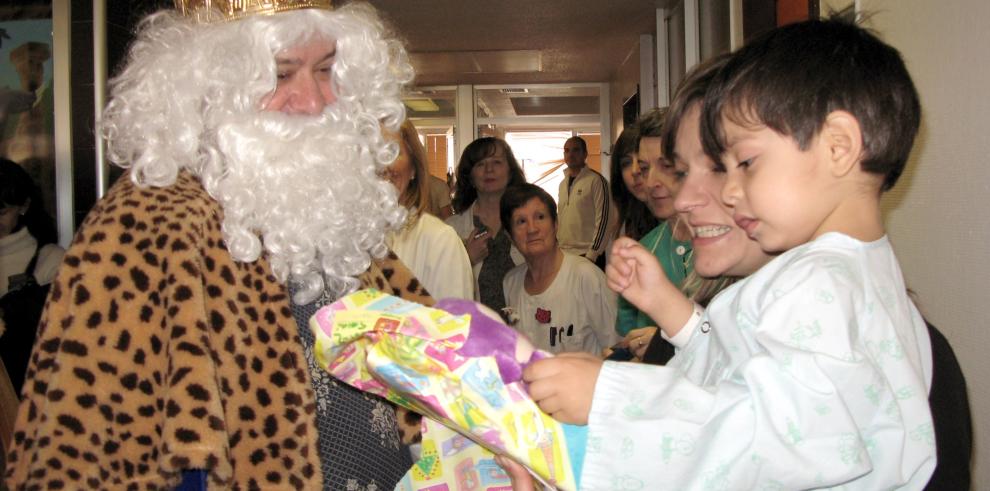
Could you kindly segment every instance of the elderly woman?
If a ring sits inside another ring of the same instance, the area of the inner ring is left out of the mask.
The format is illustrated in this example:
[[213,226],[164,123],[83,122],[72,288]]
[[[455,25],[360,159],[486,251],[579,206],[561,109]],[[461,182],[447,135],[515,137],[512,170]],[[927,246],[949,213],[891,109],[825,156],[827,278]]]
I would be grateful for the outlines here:
[[556,353],[580,351],[597,354],[619,339],[612,327],[615,314],[616,296],[608,289],[604,274],[591,262],[561,250],[556,239],[557,225],[557,211],[553,197],[532,183],[508,188],[501,198],[500,215],[503,228],[509,231],[513,242],[525,259],[525,263],[515,267],[506,276],[503,282],[506,305],[512,310],[516,329],[529,337],[537,348]]
[[505,274],[514,267],[523,262],[523,257],[513,245],[508,233],[502,227],[499,206],[500,200],[507,187],[525,183],[525,177],[508,144],[503,140],[492,137],[478,138],[467,146],[462,154],[456,170],[456,187],[453,202],[457,214],[446,220],[463,240],[472,264],[477,286],[477,300],[498,312],[505,307],[502,285]]
[[435,299],[452,298],[474,299],[474,281],[468,256],[456,232],[449,226],[427,212],[429,205],[428,174],[426,170],[426,155],[414,126],[407,120],[401,127],[398,137],[399,155],[383,174],[395,186],[399,196],[399,203],[408,209],[409,213],[405,226],[390,237],[389,246],[405,265],[409,267]]

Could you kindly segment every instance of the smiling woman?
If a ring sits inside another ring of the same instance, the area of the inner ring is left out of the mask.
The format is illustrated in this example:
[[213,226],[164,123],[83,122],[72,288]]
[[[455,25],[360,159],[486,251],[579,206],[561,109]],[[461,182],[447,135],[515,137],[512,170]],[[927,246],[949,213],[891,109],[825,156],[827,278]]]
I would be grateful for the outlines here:
[[529,183],[508,188],[502,196],[500,207],[502,226],[509,231],[513,242],[525,258],[525,263],[517,266],[508,273],[503,282],[506,305],[518,320],[515,328],[530,338],[537,348],[555,353],[579,351],[597,354],[617,340],[617,336],[611,328],[615,313],[615,295],[607,288],[604,275],[593,263],[562,251],[557,242],[557,213],[553,198],[538,186]]

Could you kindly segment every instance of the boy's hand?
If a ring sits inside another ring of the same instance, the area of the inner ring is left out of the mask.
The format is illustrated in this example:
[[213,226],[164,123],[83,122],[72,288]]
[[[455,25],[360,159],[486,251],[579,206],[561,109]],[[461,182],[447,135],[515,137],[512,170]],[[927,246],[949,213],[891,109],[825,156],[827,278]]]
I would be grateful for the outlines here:
[[[607,281],[610,288],[617,292],[656,322],[668,337],[673,337],[690,318],[695,304],[683,294],[667,277],[656,257],[636,241],[624,237],[616,240],[613,246],[611,260],[606,268]],[[640,351],[637,356],[643,356]]]
[[523,370],[523,380],[528,383],[528,390],[530,395],[542,410],[560,422],[579,425],[587,425],[595,386],[603,361],[594,355],[586,353],[564,353],[554,357],[533,362]]
[[647,313],[651,312],[656,303],[664,301],[662,297],[658,298],[658,294],[668,293],[670,289],[676,290],[675,286],[670,282],[656,257],[639,243],[625,236],[616,240],[613,246],[611,260],[606,267],[607,284],[613,290],[620,294],[640,310]]

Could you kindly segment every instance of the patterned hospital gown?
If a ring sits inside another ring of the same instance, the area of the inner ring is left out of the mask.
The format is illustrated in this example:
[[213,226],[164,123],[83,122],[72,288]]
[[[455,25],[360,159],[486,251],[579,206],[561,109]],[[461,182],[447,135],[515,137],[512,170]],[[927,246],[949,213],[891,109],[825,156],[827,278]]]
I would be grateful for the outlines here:
[[589,423],[589,437],[581,489],[776,490],[823,488],[870,490],[897,488],[922,490],[935,466],[934,434],[927,396],[931,378],[931,350],[925,324],[907,295],[901,272],[887,237],[866,244],[832,232],[777,257],[758,272],[728,288],[715,299],[668,367],[607,362],[598,378]]

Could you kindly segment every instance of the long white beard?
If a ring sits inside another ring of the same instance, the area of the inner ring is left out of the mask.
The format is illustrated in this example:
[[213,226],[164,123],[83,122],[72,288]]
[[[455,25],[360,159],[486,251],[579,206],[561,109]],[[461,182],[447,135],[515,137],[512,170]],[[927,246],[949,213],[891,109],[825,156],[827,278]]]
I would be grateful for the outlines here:
[[402,224],[406,213],[398,204],[393,187],[378,176],[379,162],[388,162],[390,152],[376,149],[381,140],[378,120],[352,120],[342,108],[331,108],[319,117],[288,116],[277,113],[259,113],[220,125],[216,132],[217,146],[224,157],[225,169],[200,169],[204,185],[225,210],[222,229],[227,246],[234,259],[249,262],[258,259],[264,249],[279,281],[291,281],[299,287],[292,301],[302,305],[316,299],[325,289],[335,297],[354,290],[360,284],[355,277],[367,270],[373,257],[382,257],[387,251],[384,241],[386,233]]

